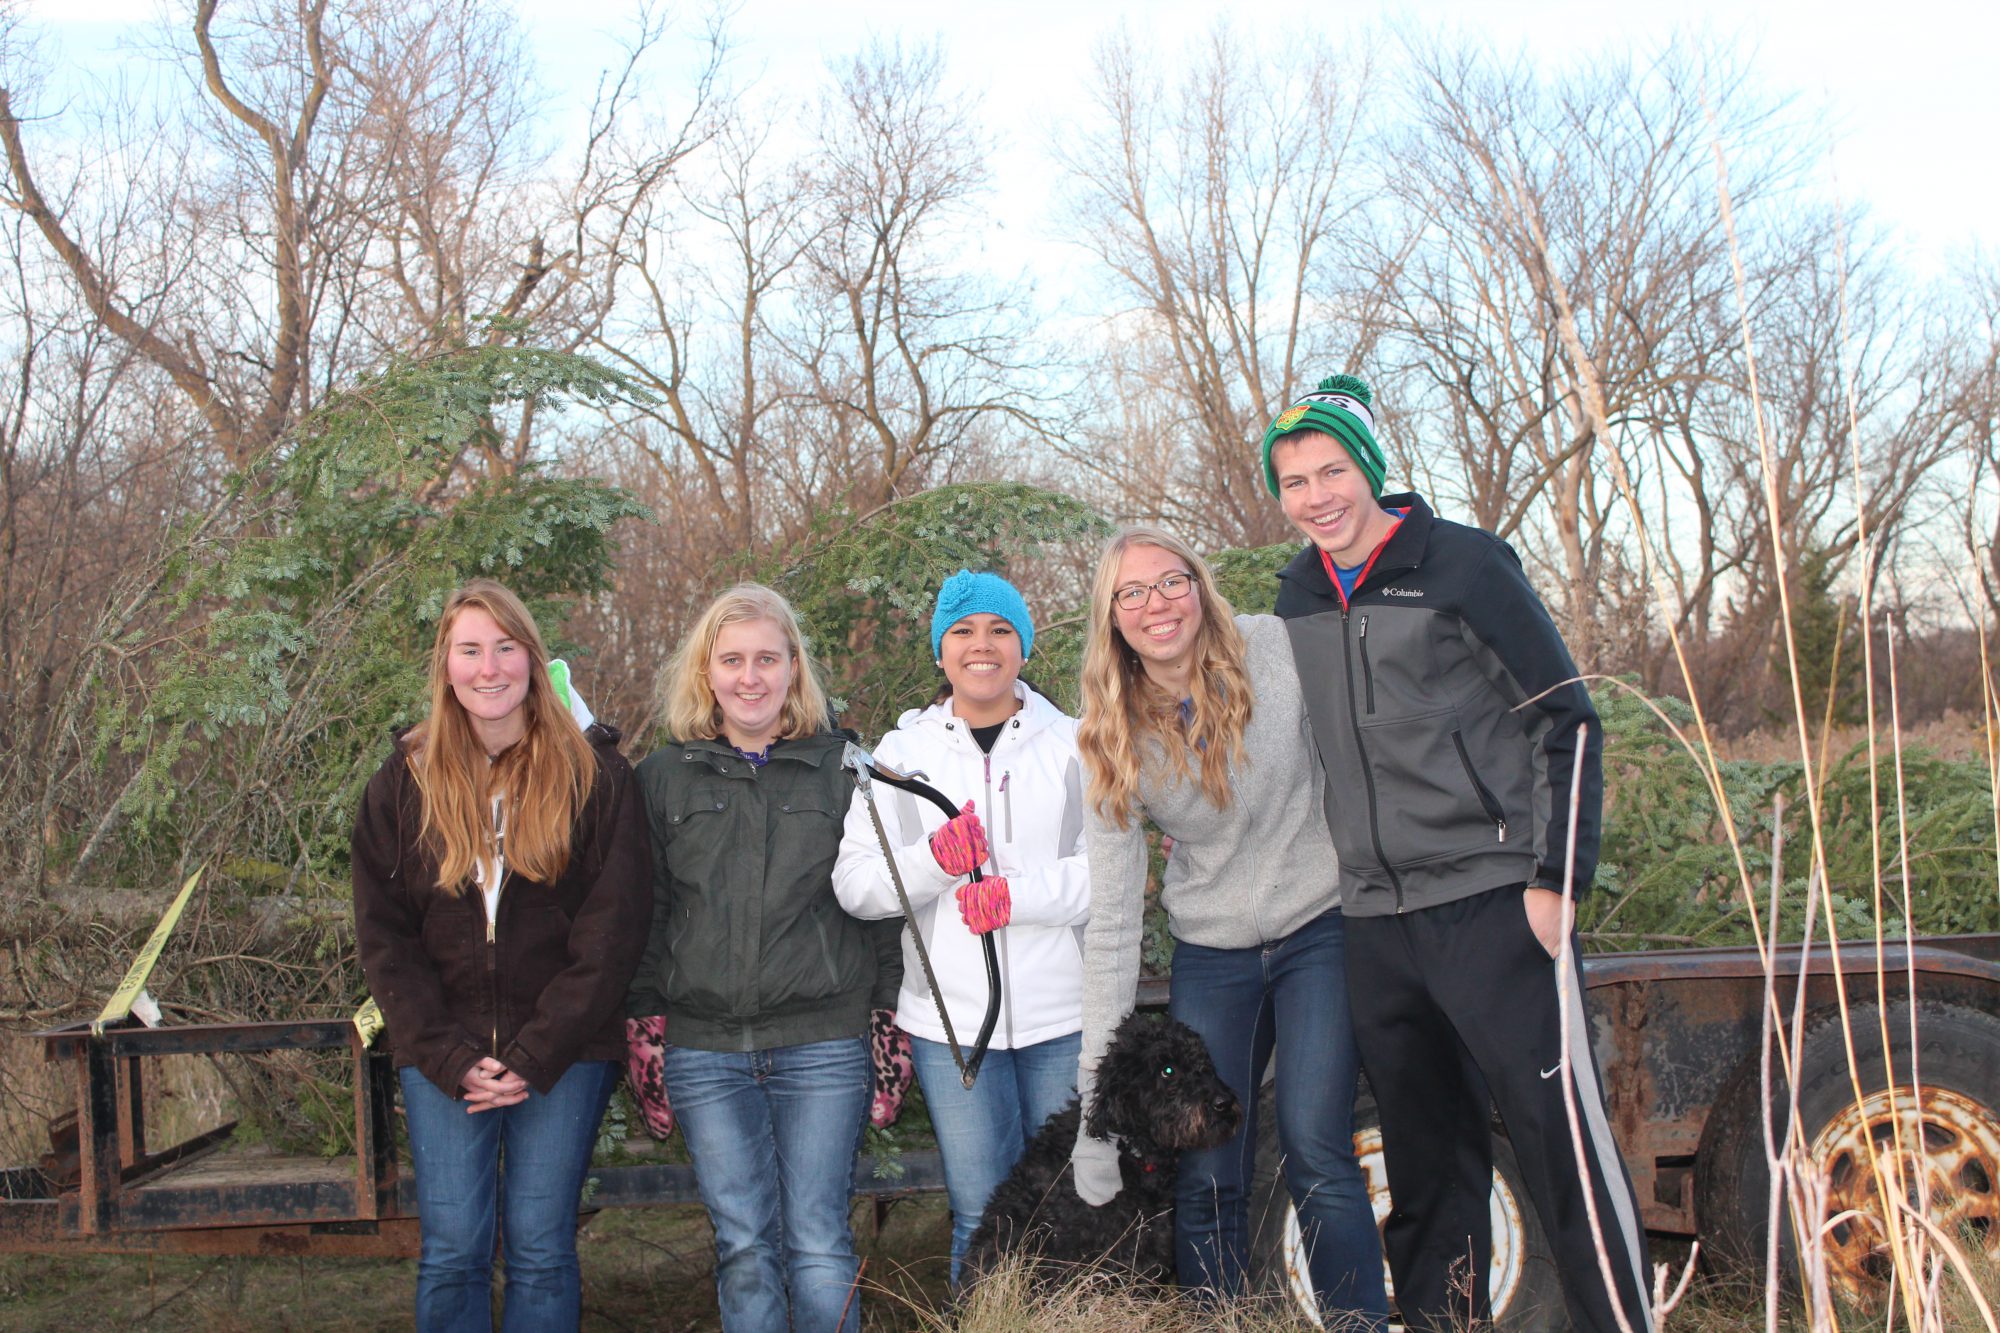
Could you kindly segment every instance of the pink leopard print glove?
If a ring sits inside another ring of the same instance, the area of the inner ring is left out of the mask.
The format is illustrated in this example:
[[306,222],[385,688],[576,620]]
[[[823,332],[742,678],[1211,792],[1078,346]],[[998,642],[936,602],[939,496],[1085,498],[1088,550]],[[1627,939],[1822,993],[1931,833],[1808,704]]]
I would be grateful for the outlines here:
[[663,1056],[666,1045],[664,1015],[626,1019],[628,1081],[647,1133],[656,1140],[666,1140],[674,1130],[674,1117],[664,1085],[663,1072]]
[[968,799],[959,815],[942,825],[930,838],[930,846],[937,864],[951,876],[966,876],[990,856],[990,848],[984,829],[975,812],[974,802]]
[[895,1024],[895,1011],[887,1009],[873,1009],[870,1016],[871,1083],[870,1124],[879,1129],[887,1129],[899,1116],[914,1073],[910,1037]]
[[1004,877],[989,876],[962,886],[955,893],[964,922],[974,935],[982,935],[1007,925],[1011,916],[1011,899],[1008,881]]

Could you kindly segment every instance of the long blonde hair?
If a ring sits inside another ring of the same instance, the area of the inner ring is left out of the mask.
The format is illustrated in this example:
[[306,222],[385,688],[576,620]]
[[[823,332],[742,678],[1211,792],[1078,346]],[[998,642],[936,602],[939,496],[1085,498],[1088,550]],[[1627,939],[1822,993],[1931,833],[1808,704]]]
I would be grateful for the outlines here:
[[771,621],[783,631],[792,655],[794,669],[780,719],[779,739],[799,739],[824,729],[829,721],[828,701],[793,609],[780,594],[761,584],[745,582],[728,589],[708,605],[662,669],[656,683],[656,705],[670,735],[677,740],[715,739],[724,735],[724,718],[706,672],[719,633],[727,626],[754,621]]
[[[1149,741],[1158,743],[1176,776],[1185,782],[1198,769],[1202,795],[1219,810],[1230,801],[1229,768],[1244,761],[1244,737],[1253,709],[1244,638],[1205,561],[1185,543],[1157,527],[1133,525],[1112,536],[1100,556],[1093,581],[1081,681],[1082,706],[1078,742],[1085,769],[1089,799],[1101,816],[1120,828],[1131,824],[1141,770],[1141,751]],[[1194,666],[1190,679],[1192,717],[1183,725],[1178,704],[1145,675],[1142,664],[1117,627],[1114,598],[1122,556],[1134,546],[1156,547],[1183,561],[1202,600],[1203,620],[1193,644]]]
[[[554,883],[568,866],[574,822],[596,781],[596,759],[571,712],[555,692],[547,673],[548,654],[534,619],[518,597],[496,581],[476,578],[451,595],[440,618],[430,662],[430,715],[408,734],[410,764],[422,801],[421,837],[436,859],[438,889],[459,893],[471,883],[474,868],[493,853],[492,797],[500,794],[506,810],[506,858],[511,867],[540,884]],[[529,659],[524,736],[490,763],[450,682],[447,668],[455,621],[468,609],[484,610]]]

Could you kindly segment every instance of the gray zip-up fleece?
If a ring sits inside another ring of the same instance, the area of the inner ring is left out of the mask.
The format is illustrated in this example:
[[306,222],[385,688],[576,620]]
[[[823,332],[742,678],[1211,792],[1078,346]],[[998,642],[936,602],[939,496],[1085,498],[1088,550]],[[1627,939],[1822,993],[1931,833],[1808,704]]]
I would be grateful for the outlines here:
[[1436,518],[1419,496],[1383,496],[1381,506],[1408,512],[1364,570],[1350,597],[1342,597],[1317,549],[1309,545],[1282,571],[1276,609],[1289,633],[1319,749],[1340,791],[1326,815],[1342,857],[1342,908],[1351,918],[1425,909],[1516,883],[1562,889],[1570,835],[1571,773],[1581,766],[1573,881],[1579,895],[1590,885],[1599,848],[1602,729],[1570,653],[1510,547],[1488,532]]
[[1255,703],[1245,737],[1245,762],[1231,769],[1232,802],[1220,811],[1207,801],[1197,779],[1179,780],[1156,742],[1144,757],[1139,785],[1140,809],[1130,828],[1113,828],[1086,802],[1086,831],[1091,883],[1090,917],[1084,935],[1083,1045],[1078,1086],[1088,1103],[1094,1070],[1114,1030],[1134,1006],[1140,967],[1147,852],[1141,818],[1148,817],[1175,840],[1163,876],[1162,899],[1174,938],[1213,948],[1247,948],[1278,940],[1337,905],[1338,863],[1323,811],[1324,783],[1285,626],[1275,615],[1236,616],[1247,643],[1247,667]]

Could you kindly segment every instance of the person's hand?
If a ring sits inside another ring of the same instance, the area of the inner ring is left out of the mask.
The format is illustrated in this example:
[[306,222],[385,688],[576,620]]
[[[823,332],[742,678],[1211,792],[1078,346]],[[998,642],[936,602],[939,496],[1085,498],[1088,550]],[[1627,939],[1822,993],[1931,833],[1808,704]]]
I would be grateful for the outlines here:
[[474,1064],[461,1078],[467,1113],[472,1114],[514,1105],[526,1100],[529,1088],[525,1079],[509,1070],[495,1058],[485,1057]]
[[1089,1206],[1098,1207],[1106,1205],[1122,1191],[1123,1184],[1116,1145],[1080,1130],[1071,1157],[1074,1182],[1078,1194]]
[[958,889],[955,895],[965,924],[974,935],[982,935],[1007,925],[1011,916],[1011,899],[1008,881],[1004,877],[988,876],[978,881],[969,882]]
[[930,844],[933,856],[940,868],[955,877],[968,875],[990,856],[990,848],[984,829],[975,812],[975,803],[969,799],[963,806],[959,815],[948,821],[931,835]]
[[666,1023],[663,1014],[626,1019],[627,1050],[626,1073],[645,1131],[655,1140],[666,1140],[674,1130],[674,1116],[664,1085],[663,1069]]
[[870,1123],[878,1129],[886,1129],[898,1118],[914,1073],[910,1036],[896,1025],[894,1010],[878,1009],[871,1010],[870,1023],[871,1078]]
[[1564,938],[1563,921],[1563,896],[1557,892],[1543,887],[1529,887],[1524,891],[1523,905],[1529,924],[1541,945],[1552,960],[1560,954]]

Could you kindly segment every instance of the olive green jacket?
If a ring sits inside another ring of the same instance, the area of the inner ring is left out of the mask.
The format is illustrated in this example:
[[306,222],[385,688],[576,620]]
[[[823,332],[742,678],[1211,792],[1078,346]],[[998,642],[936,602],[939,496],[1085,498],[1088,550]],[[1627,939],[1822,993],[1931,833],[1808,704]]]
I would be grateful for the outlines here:
[[723,740],[666,745],[636,769],[652,837],[654,910],[649,939],[626,1002],[629,1016],[665,1014],[670,1043],[706,1050],[744,1051],[866,1035],[870,1008],[894,1008],[901,977],[900,920],[865,923],[848,916],[833,894],[832,874],[854,785],[839,763],[844,738],[826,733],[773,745],[767,765],[757,768]]

